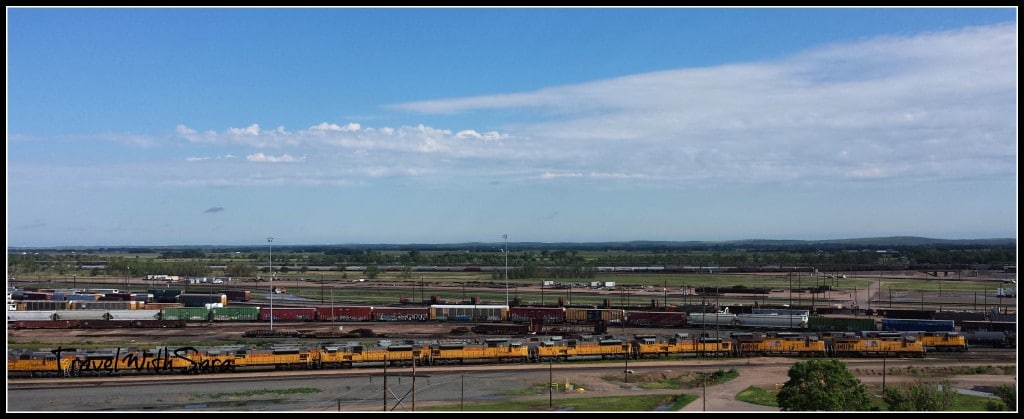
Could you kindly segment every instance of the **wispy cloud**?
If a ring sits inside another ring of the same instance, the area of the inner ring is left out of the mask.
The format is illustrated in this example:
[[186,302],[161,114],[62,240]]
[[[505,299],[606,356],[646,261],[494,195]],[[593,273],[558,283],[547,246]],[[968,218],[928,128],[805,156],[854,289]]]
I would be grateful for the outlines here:
[[263,153],[254,153],[246,157],[246,160],[251,162],[272,163],[293,163],[302,161],[303,159],[294,157],[288,154],[283,154],[279,156],[267,155]]

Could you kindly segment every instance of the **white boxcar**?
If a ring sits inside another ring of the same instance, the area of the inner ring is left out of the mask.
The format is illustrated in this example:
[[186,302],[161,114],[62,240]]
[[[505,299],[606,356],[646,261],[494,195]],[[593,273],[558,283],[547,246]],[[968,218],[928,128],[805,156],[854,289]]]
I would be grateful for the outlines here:
[[7,311],[7,321],[33,320],[54,320],[57,311]]
[[109,320],[158,320],[160,317],[160,309],[149,309],[147,310],[111,310],[107,311]]
[[107,316],[108,310],[57,310],[55,320],[106,320]]
[[709,326],[734,326],[737,318],[736,314],[725,312],[706,313],[692,312],[688,314],[690,326],[695,327],[704,325]]
[[808,322],[808,315],[802,315],[796,314],[792,315],[780,314],[739,314],[736,319],[738,327],[761,328],[784,329],[803,329],[807,328]]

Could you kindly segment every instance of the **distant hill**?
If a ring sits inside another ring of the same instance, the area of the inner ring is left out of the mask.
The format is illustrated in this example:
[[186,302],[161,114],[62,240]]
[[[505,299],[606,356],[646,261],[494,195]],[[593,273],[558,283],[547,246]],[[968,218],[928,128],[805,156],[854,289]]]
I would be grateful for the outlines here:
[[[628,241],[606,242],[508,242],[508,248],[512,251],[557,251],[561,250],[590,251],[719,251],[731,250],[764,251],[851,250],[873,249],[878,250],[903,250],[925,247],[948,249],[1017,248],[1016,238],[968,239],[951,240],[909,236],[882,237],[824,240],[778,240],[758,239],[727,241]],[[368,250],[383,251],[460,251],[493,252],[506,246],[504,242],[467,242],[463,243],[429,244],[350,244],[274,245],[275,250],[317,252],[355,252]],[[260,251],[265,245],[239,246],[211,245],[196,245],[192,246],[124,246],[66,247],[9,247],[7,252],[73,252],[157,253],[172,250],[194,250],[204,252]]]

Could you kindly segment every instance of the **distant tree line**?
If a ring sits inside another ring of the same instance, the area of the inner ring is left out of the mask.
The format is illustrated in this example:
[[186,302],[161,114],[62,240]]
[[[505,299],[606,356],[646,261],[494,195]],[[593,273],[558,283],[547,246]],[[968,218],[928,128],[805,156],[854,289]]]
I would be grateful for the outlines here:
[[[489,248],[484,251],[424,251],[417,249],[404,251],[365,249],[357,251],[347,248],[332,248],[328,251],[312,252],[308,249],[284,246],[274,249],[274,269],[304,271],[310,266],[330,266],[342,271],[346,266],[399,266],[409,276],[414,266],[505,266],[507,261],[509,278],[594,278],[600,266],[719,266],[742,267],[798,266],[813,267],[823,271],[859,270],[858,267],[890,267],[894,269],[923,269],[931,267],[951,267],[988,266],[995,270],[1016,263],[1016,246],[981,248],[972,245],[962,248],[928,245],[895,250],[841,249],[832,250],[806,249],[797,245],[785,250],[759,251],[739,249],[708,251],[652,251],[645,249],[597,252],[561,248],[524,250],[509,250],[507,257],[501,248]],[[8,274],[22,274],[45,271],[60,274],[88,268],[93,275],[134,275],[161,274],[185,276],[207,276],[213,274],[214,268],[228,276],[252,276],[261,271],[266,272],[267,252],[250,250],[246,252],[221,250],[197,249],[163,249],[156,258],[90,253],[83,251],[8,251]],[[496,279],[504,278],[504,269],[491,271]]]

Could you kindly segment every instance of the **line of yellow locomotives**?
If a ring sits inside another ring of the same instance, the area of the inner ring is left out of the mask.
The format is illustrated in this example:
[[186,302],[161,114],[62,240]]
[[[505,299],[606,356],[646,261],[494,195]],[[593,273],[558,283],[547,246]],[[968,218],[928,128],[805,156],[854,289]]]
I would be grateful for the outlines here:
[[28,352],[8,351],[8,377],[133,375],[187,373],[199,374],[261,369],[306,369],[417,365],[437,365],[483,363],[567,361],[591,359],[630,359],[696,356],[818,356],[853,357],[864,356],[923,357],[927,351],[967,351],[965,337],[954,332],[922,333],[918,334],[874,332],[870,334],[845,333],[829,336],[820,336],[780,332],[774,334],[734,333],[729,338],[706,337],[637,335],[628,339],[605,336],[589,339],[568,339],[532,337],[524,341],[505,338],[490,338],[480,342],[433,342],[427,343],[380,341],[373,345],[357,343],[322,344],[311,347],[281,346],[262,348],[247,345],[214,347],[202,349],[190,347],[150,349],[116,349],[100,351],[80,351],[65,348]]

